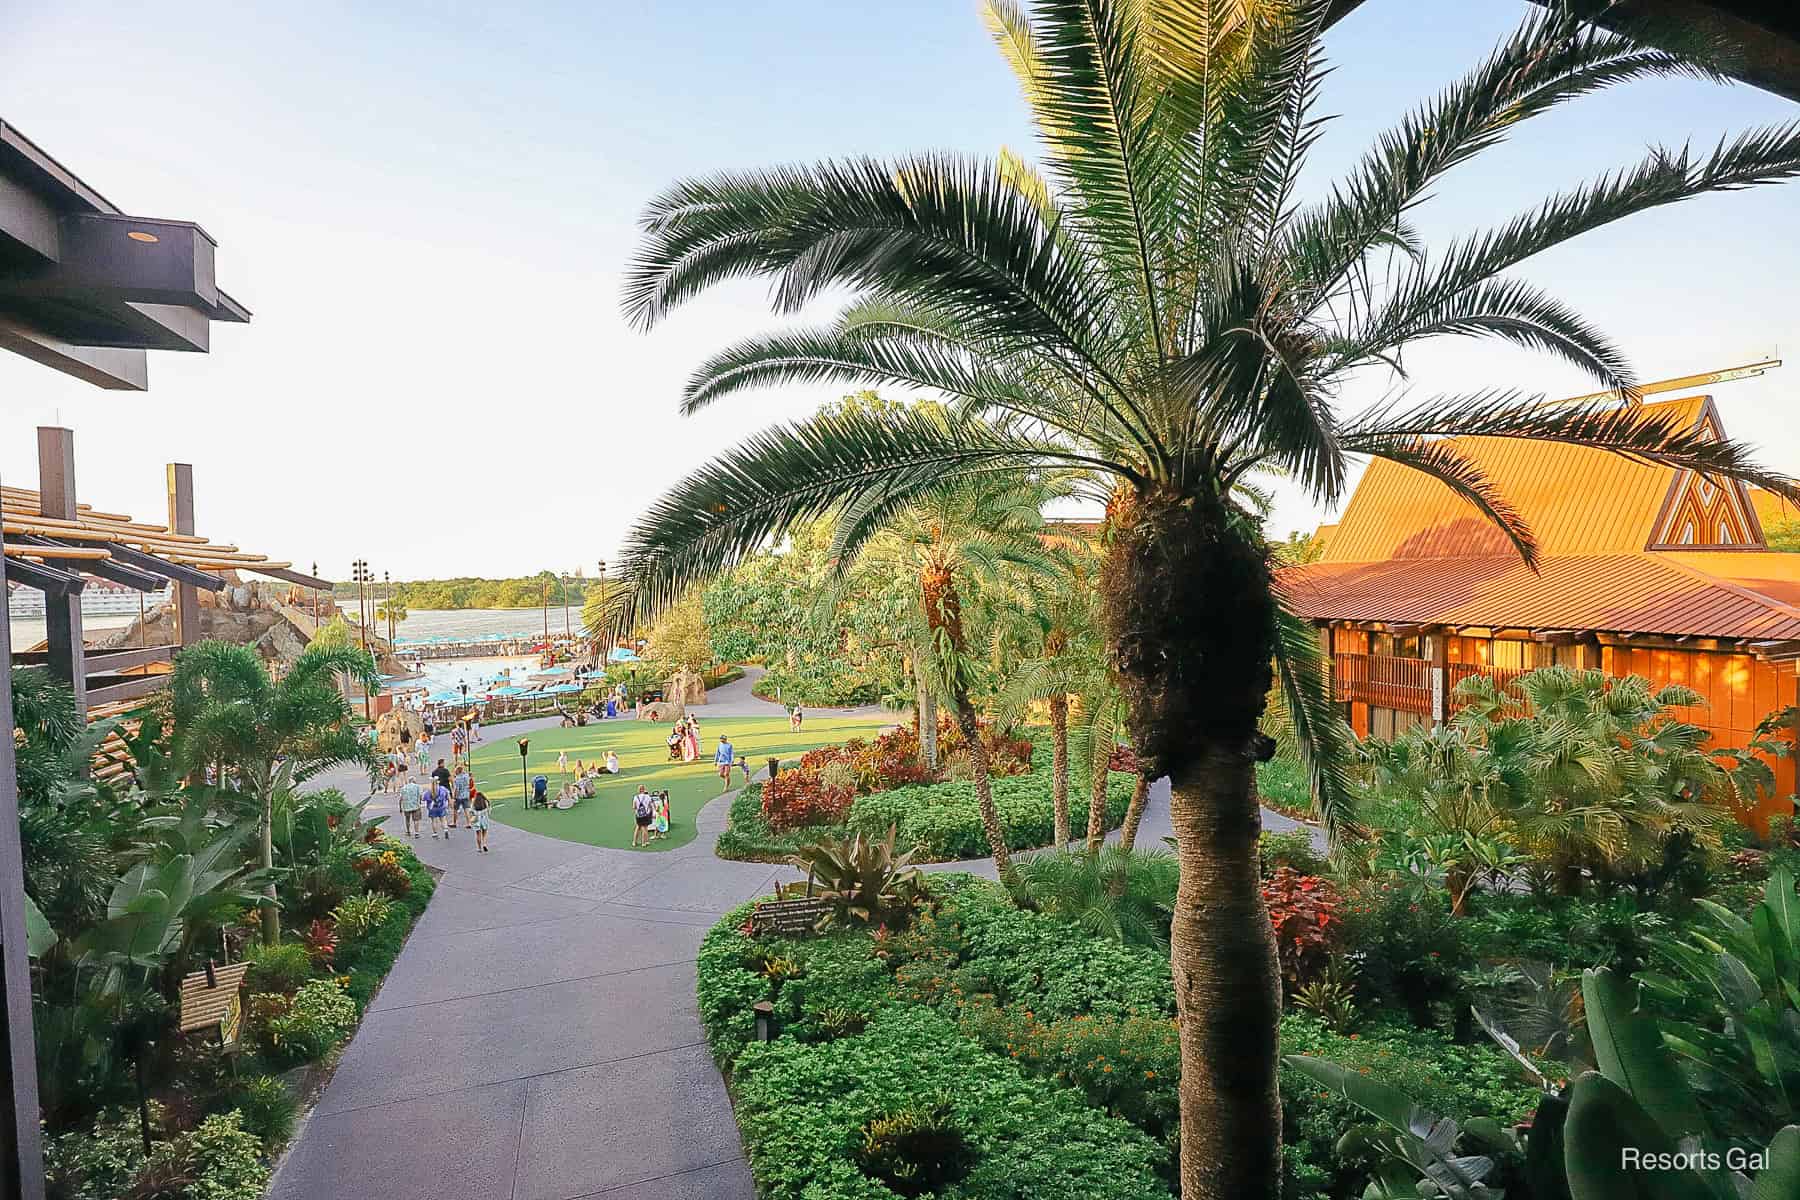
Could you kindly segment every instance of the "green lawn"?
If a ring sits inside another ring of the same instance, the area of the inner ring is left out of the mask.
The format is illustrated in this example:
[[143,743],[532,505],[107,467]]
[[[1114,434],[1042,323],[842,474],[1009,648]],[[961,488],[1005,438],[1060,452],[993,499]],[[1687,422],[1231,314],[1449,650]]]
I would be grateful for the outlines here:
[[[622,773],[601,783],[594,797],[567,811],[526,809],[517,740],[502,727],[475,749],[471,764],[479,786],[496,806],[492,815],[497,822],[541,834],[599,846],[629,848],[633,827],[630,798],[641,784],[653,791],[668,789],[672,799],[669,837],[652,843],[651,849],[669,850],[691,841],[695,834],[694,817],[701,806],[720,793],[721,785],[711,759],[721,733],[729,735],[740,758],[747,756],[759,770],[770,756],[792,758],[807,750],[877,733],[892,721],[881,717],[832,718],[808,716],[800,734],[790,733],[786,717],[701,718],[703,759],[692,764],[668,761],[666,741],[671,725],[622,719],[575,728],[543,728],[530,734],[524,779],[541,773],[549,779],[552,797],[560,790],[562,779],[557,770],[557,753],[566,750],[572,774],[577,760],[595,763],[610,749],[618,755]],[[742,771],[735,773],[733,787],[742,785]]]

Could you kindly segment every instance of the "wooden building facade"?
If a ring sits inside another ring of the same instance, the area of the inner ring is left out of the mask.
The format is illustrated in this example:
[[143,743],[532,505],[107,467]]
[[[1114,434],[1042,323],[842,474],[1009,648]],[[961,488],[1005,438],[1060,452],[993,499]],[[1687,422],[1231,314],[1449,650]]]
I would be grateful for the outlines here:
[[[1290,607],[1319,626],[1346,717],[1360,736],[1390,737],[1416,723],[1445,721],[1453,712],[1455,684],[1473,673],[1489,675],[1502,685],[1531,669],[1558,664],[1690,686],[1705,699],[1679,715],[1709,731],[1716,747],[1744,746],[1764,718],[1800,704],[1800,555],[1768,551],[1756,499],[1746,489],[1580,447],[1495,438],[1463,438],[1455,442],[1523,516],[1539,540],[1539,571],[1526,567],[1493,523],[1435,479],[1385,461],[1372,463],[1314,563],[1282,570],[1279,581]],[[1644,406],[1719,437],[1725,432],[1717,409],[1708,395]],[[1772,816],[1794,813],[1795,760],[1773,760],[1778,785],[1746,819],[1764,829]]]

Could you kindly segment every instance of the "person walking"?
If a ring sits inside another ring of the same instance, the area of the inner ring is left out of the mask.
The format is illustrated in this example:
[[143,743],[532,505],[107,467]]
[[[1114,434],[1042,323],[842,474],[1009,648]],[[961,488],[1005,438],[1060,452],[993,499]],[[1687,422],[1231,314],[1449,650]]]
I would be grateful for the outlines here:
[[473,796],[473,826],[475,833],[476,848],[478,852],[488,852],[489,816],[489,802],[485,794],[477,790]]
[[460,723],[453,727],[450,736],[453,762],[460,761],[466,757],[467,749],[467,732]]
[[718,747],[715,753],[715,765],[722,782],[721,795],[730,789],[732,769],[735,763],[734,748],[727,735],[721,735]]
[[431,773],[433,780],[447,789],[451,780],[451,773],[444,759],[440,758]]
[[459,763],[451,784],[452,807],[450,828],[454,829],[460,824],[466,825],[470,822],[469,810],[473,792],[473,781],[465,763]]
[[470,720],[470,744],[481,743],[480,718],[478,711]]
[[399,806],[403,819],[403,832],[408,836],[414,838],[418,837],[423,800],[423,790],[418,782],[408,778],[408,770],[403,766],[400,770],[401,781]]
[[797,732],[801,729],[803,721],[803,712],[801,706],[797,703],[791,707],[790,716],[790,731]]
[[433,839],[442,836],[448,839],[448,831],[444,826],[450,798],[449,789],[441,783],[434,781],[425,799],[426,812],[431,824]]
[[559,750],[557,761],[559,773],[566,782],[569,772],[569,762],[566,750]]

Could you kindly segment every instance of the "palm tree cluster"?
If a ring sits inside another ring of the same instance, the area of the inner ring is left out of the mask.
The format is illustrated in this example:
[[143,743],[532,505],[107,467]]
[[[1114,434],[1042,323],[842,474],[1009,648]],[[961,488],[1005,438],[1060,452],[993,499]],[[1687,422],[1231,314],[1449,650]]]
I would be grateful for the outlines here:
[[[630,538],[625,571],[639,618],[758,550],[794,523],[846,511],[839,549],[851,556],[896,514],[990,480],[1072,472],[1107,505],[1103,558],[1096,576],[1104,660],[1145,773],[1169,776],[1180,871],[1171,949],[1182,1042],[1181,1192],[1191,1199],[1273,1197],[1280,1173],[1276,1064],[1280,973],[1259,886],[1253,765],[1271,751],[1257,724],[1273,684],[1280,685],[1321,816],[1340,838],[1349,834],[1345,732],[1311,630],[1284,612],[1247,484],[1281,474],[1325,505],[1341,499],[1358,457],[1383,457],[1435,478],[1501,528],[1528,563],[1536,554],[1530,526],[1448,437],[1476,435],[1573,443],[1800,496],[1791,480],[1759,468],[1741,445],[1684,429],[1631,403],[1634,378],[1619,349],[1570,306],[1512,271],[1532,256],[1646,209],[1800,172],[1800,128],[1742,132],[1707,152],[1667,146],[1492,227],[1427,249],[1412,214],[1444,176],[1565,103],[1641,79],[1715,76],[1700,58],[1588,25],[1559,5],[1533,11],[1486,59],[1379,138],[1346,177],[1303,200],[1297,182],[1315,139],[1328,1],[987,0],[986,16],[1036,118],[1040,163],[933,153],[722,172],[677,183],[649,203],[623,297],[626,316],[645,329],[724,280],[767,278],[776,311],[796,314],[827,293],[853,296],[836,319],[744,339],[697,367],[681,398],[686,413],[752,389],[826,381],[916,389],[945,399],[941,410],[839,411],[767,430],[693,473],[648,509]],[[1345,412],[1340,399],[1353,372],[1397,364],[1405,347],[1445,335],[1490,338],[1562,358],[1619,394],[1561,408],[1505,391],[1413,398]],[[929,619],[953,638],[956,593],[942,572],[930,576]]]

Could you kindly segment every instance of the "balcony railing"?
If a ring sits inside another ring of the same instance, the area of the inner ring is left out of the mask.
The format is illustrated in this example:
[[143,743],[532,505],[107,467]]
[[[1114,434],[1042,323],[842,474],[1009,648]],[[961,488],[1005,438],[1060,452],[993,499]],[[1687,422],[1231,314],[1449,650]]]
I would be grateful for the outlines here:
[[[1339,703],[1359,702],[1396,711],[1434,716],[1432,666],[1428,660],[1356,653],[1336,653],[1333,657],[1333,681],[1335,697]],[[1448,663],[1445,670],[1443,698],[1446,716],[1461,708],[1454,695],[1456,684],[1476,674],[1492,678],[1499,690],[1512,698],[1507,715],[1522,715],[1526,708],[1515,685],[1529,671],[1522,669],[1501,668],[1463,663]]]
[[1425,660],[1355,653],[1336,653],[1334,657],[1333,681],[1338,702],[1359,702],[1399,711],[1431,715],[1431,664]]

